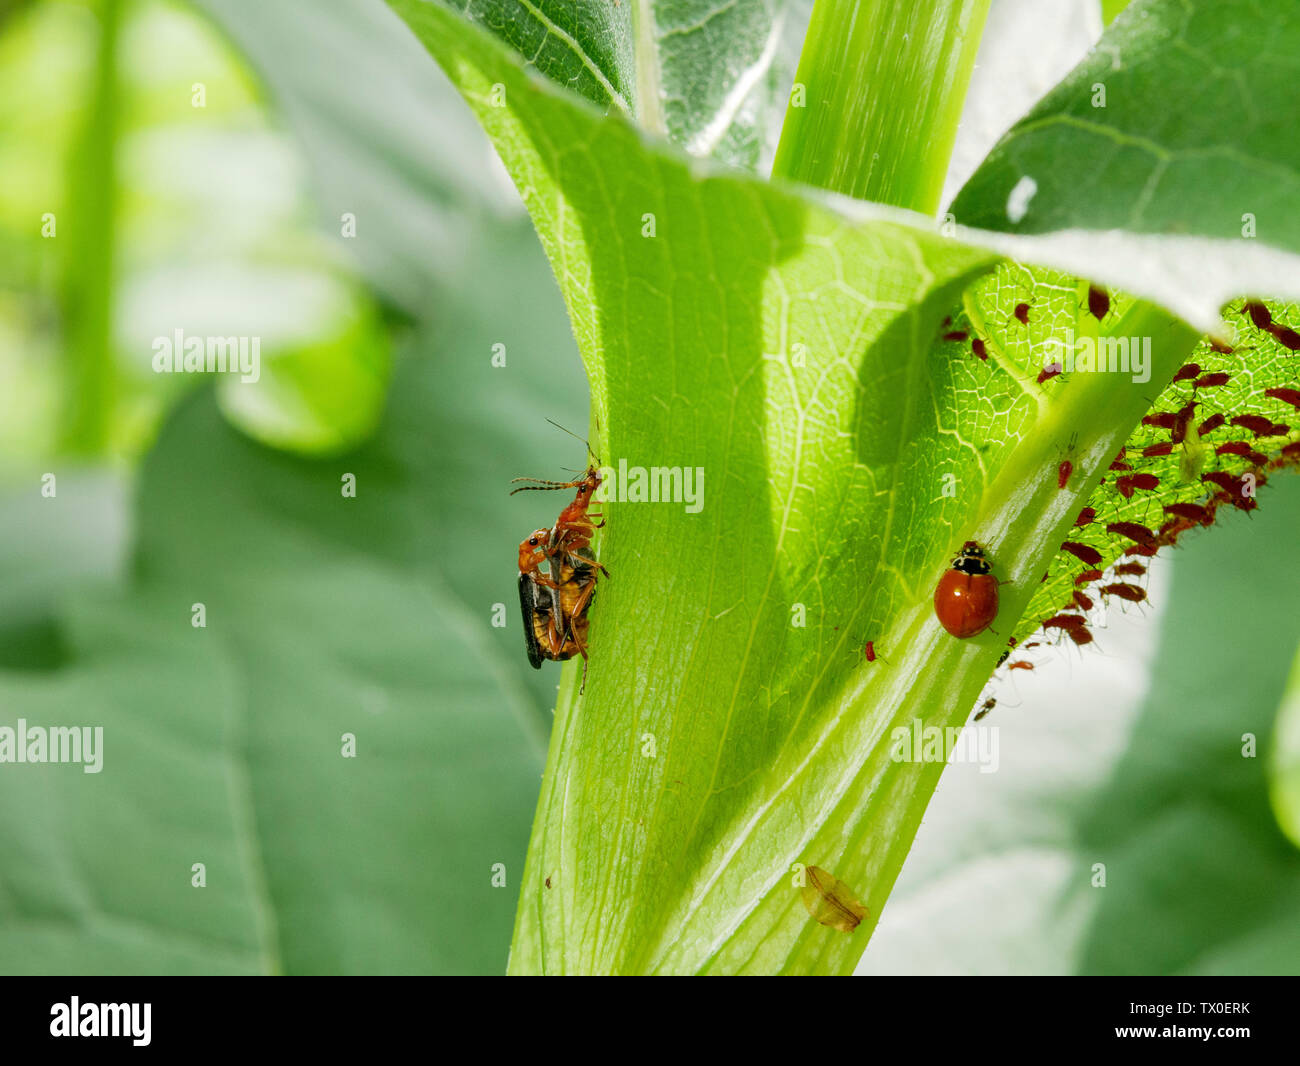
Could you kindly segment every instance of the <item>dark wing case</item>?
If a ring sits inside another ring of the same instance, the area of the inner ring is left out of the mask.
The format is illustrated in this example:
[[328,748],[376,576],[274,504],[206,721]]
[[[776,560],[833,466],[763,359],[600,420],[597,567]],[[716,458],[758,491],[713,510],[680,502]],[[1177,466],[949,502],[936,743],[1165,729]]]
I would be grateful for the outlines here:
[[520,573],[518,578],[521,610],[526,647],[530,664],[536,669],[540,669],[545,658],[535,632],[536,597],[538,588],[531,575]]

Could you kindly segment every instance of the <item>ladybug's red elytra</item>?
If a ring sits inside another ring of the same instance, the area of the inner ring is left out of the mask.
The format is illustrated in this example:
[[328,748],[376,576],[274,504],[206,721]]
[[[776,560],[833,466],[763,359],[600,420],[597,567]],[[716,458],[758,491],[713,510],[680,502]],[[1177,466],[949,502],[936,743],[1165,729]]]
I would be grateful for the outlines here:
[[937,618],[949,634],[960,639],[970,638],[984,631],[997,616],[999,581],[993,577],[983,549],[975,541],[967,541],[940,580],[934,593],[934,607]]

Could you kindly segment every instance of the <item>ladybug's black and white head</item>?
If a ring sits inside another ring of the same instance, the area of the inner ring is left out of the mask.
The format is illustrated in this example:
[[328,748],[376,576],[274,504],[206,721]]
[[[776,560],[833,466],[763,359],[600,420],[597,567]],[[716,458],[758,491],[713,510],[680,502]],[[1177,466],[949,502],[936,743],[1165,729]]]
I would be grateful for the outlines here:
[[967,541],[952,562],[952,569],[968,575],[986,575],[991,572],[991,568],[981,547],[975,541]]

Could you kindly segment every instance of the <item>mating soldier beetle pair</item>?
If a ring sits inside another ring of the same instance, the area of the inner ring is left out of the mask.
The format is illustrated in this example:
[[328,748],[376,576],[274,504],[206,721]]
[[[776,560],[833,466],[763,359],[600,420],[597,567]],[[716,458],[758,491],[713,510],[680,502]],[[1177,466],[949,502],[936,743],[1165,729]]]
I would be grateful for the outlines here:
[[[604,525],[602,516],[589,510],[595,492],[601,482],[597,464],[591,464],[579,479],[570,482],[516,477],[513,482],[529,482],[511,492],[576,489],[574,500],[561,511],[552,529],[537,529],[520,543],[518,557],[519,573],[518,582],[526,645],[530,664],[539,670],[544,660],[565,661],[580,653],[584,660],[584,673],[581,691],[585,690],[588,623],[587,613],[593,600],[598,574],[608,577],[608,571],[596,561],[589,546],[596,529]],[[545,562],[547,574],[541,573]]]

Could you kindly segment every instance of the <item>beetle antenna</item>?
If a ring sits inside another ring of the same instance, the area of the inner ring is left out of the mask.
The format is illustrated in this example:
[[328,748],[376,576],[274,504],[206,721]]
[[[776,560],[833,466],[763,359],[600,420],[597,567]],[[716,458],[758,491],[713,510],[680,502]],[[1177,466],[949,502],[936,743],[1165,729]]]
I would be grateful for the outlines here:
[[551,419],[545,419],[552,425],[569,435],[582,442],[585,446],[589,455],[596,459],[597,464],[601,463],[599,457],[595,454],[587,440],[579,436]]

